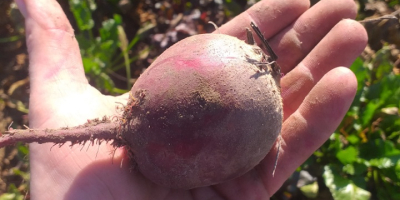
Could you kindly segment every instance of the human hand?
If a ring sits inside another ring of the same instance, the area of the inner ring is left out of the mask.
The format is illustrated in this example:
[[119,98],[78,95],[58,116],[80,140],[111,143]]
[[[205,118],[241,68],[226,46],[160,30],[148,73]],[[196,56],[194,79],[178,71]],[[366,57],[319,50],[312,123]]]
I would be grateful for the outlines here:
[[[305,0],[294,1],[282,0],[269,0],[260,2],[219,29],[222,33],[232,35],[244,40],[246,35],[245,28],[253,21],[257,24],[278,56],[278,62],[285,76],[281,80],[285,119],[282,131],[282,145],[275,176],[271,177],[277,150],[273,149],[259,165],[246,174],[236,179],[218,185],[183,191],[160,187],[144,178],[137,170],[130,171],[128,159],[122,150],[117,150],[111,161],[113,147],[104,143],[83,150],[81,145],[57,147],[50,149],[52,144],[30,144],[31,180],[31,199],[266,199],[275,193],[292,172],[325,142],[338,125],[352,102],[357,86],[355,77],[351,71],[341,66],[349,66],[365,47],[367,39],[365,31],[361,25],[354,21],[341,19],[356,17],[356,7],[352,0],[324,0],[309,9],[309,2]],[[114,115],[116,102],[126,103],[127,95],[117,97],[105,96],[89,85],[84,74],[78,45],[70,24],[56,1],[52,0],[15,0],[26,19],[26,30],[30,64],[31,87],[29,120],[31,128],[52,128],[79,125],[93,118]]]

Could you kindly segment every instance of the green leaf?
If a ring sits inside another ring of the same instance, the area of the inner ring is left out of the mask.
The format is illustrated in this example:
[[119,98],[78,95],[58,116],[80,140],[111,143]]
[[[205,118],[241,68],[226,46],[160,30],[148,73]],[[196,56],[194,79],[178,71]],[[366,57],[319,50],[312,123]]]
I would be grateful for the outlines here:
[[395,145],[392,141],[387,140],[385,141],[381,139],[373,139],[375,140],[371,140],[366,143],[362,144],[359,146],[360,152],[360,157],[366,160],[377,159],[384,157],[393,158],[397,158],[400,154],[400,149],[397,149]]
[[388,139],[393,139],[399,136],[400,136],[400,131],[395,131],[397,132],[392,132],[388,137]]
[[16,109],[21,112],[28,114],[29,113],[29,109],[25,106],[23,102],[19,100],[16,100],[15,105],[16,103]]
[[4,194],[3,194],[0,196],[0,200],[16,200],[18,199],[17,194],[13,193],[6,193]]
[[17,36],[12,36],[4,38],[0,38],[0,43],[3,43],[14,42],[25,38],[24,37],[23,35],[15,35]]
[[224,6],[225,14],[225,15],[230,16],[236,16],[240,13],[243,12],[243,8],[236,2],[238,1],[228,0],[224,0],[224,3],[222,5]]
[[20,170],[16,168],[14,168],[13,171],[14,174],[22,177],[24,180],[29,181],[30,179],[30,174],[29,172],[25,172]]
[[386,140],[386,141],[378,142],[377,140],[376,143],[381,143],[383,142],[383,150],[384,156],[389,156],[387,157],[395,156],[399,156],[400,154],[400,149],[396,148],[395,144],[391,141]]
[[397,162],[395,169],[395,173],[399,181],[400,179],[400,158]]
[[343,145],[341,141],[340,140],[340,135],[339,133],[335,133],[331,135],[330,140],[329,146],[328,148],[329,150],[340,151]]
[[131,90],[127,90],[114,87],[115,88],[112,88],[111,92],[114,93],[119,94],[123,94],[128,92]]
[[[100,43],[100,47],[101,49],[106,51],[115,46],[116,46],[116,42],[112,40],[108,40],[106,41],[102,41],[104,42]],[[110,56],[111,55],[102,54],[105,55],[109,58]]]
[[359,158],[358,157],[357,162],[353,163],[352,165],[354,169],[354,174],[351,175],[363,175],[366,171],[367,173],[368,167],[366,164],[365,160]]
[[393,8],[399,4],[398,0],[390,0],[388,4],[391,8]]
[[86,74],[90,74],[94,72],[94,71],[98,71],[99,69],[99,68],[98,64],[91,59],[92,58],[87,57],[83,57],[82,60],[84,68]]
[[[95,0],[86,0],[87,4],[88,4],[91,11],[95,11],[97,7],[96,2],[95,4]],[[81,0],[80,0],[81,2],[83,1]]]
[[18,152],[22,154],[22,156],[27,156],[29,152],[29,149],[26,145],[18,143],[20,144],[17,145],[18,151]]
[[90,30],[94,27],[94,22],[91,15],[91,7],[92,9],[94,8],[95,10],[95,6],[93,6],[94,2],[92,0],[91,2],[78,0],[69,0],[70,8],[70,9],[74,16],[78,26],[79,30],[83,31]]
[[385,101],[387,105],[392,104],[398,107],[400,106],[399,102],[400,98],[400,75],[396,75],[392,73],[383,78],[381,83],[381,87],[382,93],[380,96],[381,99],[384,98],[384,103]]
[[331,167],[329,166],[325,166],[324,169],[323,177],[326,185],[329,189],[332,195],[335,200],[367,200],[370,198],[371,194],[367,191],[361,188],[356,185],[350,180],[344,178],[338,175],[333,172]]
[[99,77],[100,79],[99,78],[100,83],[99,84],[103,86],[107,91],[111,92],[115,86],[113,80],[105,73],[101,73]]
[[306,197],[311,198],[315,198],[317,197],[319,188],[318,185],[317,181],[314,181],[313,183],[306,185],[302,186],[300,189],[300,190]]
[[361,117],[362,119],[362,123],[364,127],[371,123],[371,121],[375,113],[381,105],[379,99],[373,99],[375,100],[371,100],[367,105]]
[[114,13],[113,18],[116,24],[120,25],[121,23],[122,25],[122,17],[120,15],[116,14],[115,15]]
[[114,19],[110,19],[102,22],[102,28],[98,31],[100,31],[100,36],[102,40],[115,39],[117,39],[117,29],[118,23],[117,25]]
[[339,160],[341,163],[346,164],[350,164],[357,160],[358,155],[358,151],[354,146],[350,146],[345,149],[340,151],[336,154],[336,156]]
[[392,73],[390,73],[378,81],[375,81],[368,89],[367,93],[365,97],[368,100],[375,100],[373,99],[379,100],[380,103],[385,105],[392,104],[397,105],[399,104],[400,92],[400,76]]
[[367,191],[363,189],[358,187],[354,184],[353,183],[349,183],[347,186],[334,193],[333,194],[334,199],[343,200],[366,200],[370,198],[371,194]]
[[364,65],[363,61],[359,56],[353,63],[350,68],[356,76],[358,84],[358,90],[360,90],[364,87],[365,83],[369,77],[369,72],[368,68],[364,67]]
[[390,47],[386,46],[385,46],[375,54],[374,64],[379,66],[374,68],[375,73],[375,77],[378,81],[382,79],[383,77],[392,72],[392,70],[393,66],[390,64],[389,60],[390,51]]
[[355,169],[353,165],[352,164],[348,164],[343,167],[343,171],[347,173],[347,174],[354,175],[355,173]]
[[15,185],[11,183],[9,186],[9,188],[7,192],[8,193],[5,193],[1,195],[0,196],[0,200],[22,200],[24,199],[24,195],[17,189]]
[[382,158],[372,159],[368,161],[369,166],[371,166],[376,167],[382,169],[389,168],[395,166],[396,163],[391,159],[386,157]]
[[354,145],[354,144],[358,144],[360,142],[360,138],[358,136],[351,134],[353,135],[350,135],[346,138],[350,143]]

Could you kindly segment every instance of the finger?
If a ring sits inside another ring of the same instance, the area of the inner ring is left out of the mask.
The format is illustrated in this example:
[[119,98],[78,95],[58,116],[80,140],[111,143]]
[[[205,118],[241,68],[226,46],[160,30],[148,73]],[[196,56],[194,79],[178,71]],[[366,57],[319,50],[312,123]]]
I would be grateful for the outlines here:
[[230,21],[224,25],[220,29],[221,33],[233,36],[243,40],[246,38],[246,30],[245,28],[250,26],[250,22],[253,22],[257,24],[264,35],[267,38],[271,37],[294,21],[295,19],[308,9],[310,4],[308,0],[296,0],[298,1],[285,0],[273,1],[263,0],[254,5],[247,10]]
[[322,77],[326,73],[337,66],[344,66],[349,67],[356,57],[362,52],[366,45],[368,39],[367,34],[363,26],[357,22],[352,20],[343,20],[337,24],[303,60],[300,64],[286,75],[283,78],[281,82],[284,111],[284,117],[287,118],[298,108],[307,94]]
[[[303,14],[291,25],[272,38],[270,40],[271,46],[279,57],[278,60],[281,70],[285,74],[297,65],[332,28],[340,21],[345,18],[354,18],[356,15],[356,6],[353,0],[323,0],[312,7]],[[341,34],[342,38],[345,35]]]
[[314,87],[307,96],[297,111],[284,122],[282,130],[282,145],[280,151],[275,177],[272,177],[273,165],[277,153],[276,148],[270,151],[266,158],[260,164],[259,168],[263,178],[264,183],[270,194],[275,193],[283,183],[295,170],[303,162],[318,148],[324,143],[335,130],[350,106],[355,95],[357,87],[357,82],[354,74],[348,68],[340,67],[328,72]]
[[26,25],[27,45],[29,54],[30,68],[31,92],[35,92],[38,90],[43,93],[47,90],[39,90],[48,84],[49,82],[63,80],[67,83],[78,81],[86,83],[87,81],[85,77],[81,62],[79,46],[74,36],[74,31],[59,4],[54,0],[16,0],[17,3],[25,17]]

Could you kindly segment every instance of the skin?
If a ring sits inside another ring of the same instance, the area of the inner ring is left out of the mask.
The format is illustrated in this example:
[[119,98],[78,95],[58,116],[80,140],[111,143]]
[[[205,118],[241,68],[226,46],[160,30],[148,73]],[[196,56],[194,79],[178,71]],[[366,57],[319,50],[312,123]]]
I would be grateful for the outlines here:
[[[89,148],[76,145],[51,148],[52,144],[30,144],[31,180],[31,199],[203,199],[267,199],[274,194],[295,169],[325,142],[338,125],[349,107],[355,95],[357,83],[354,74],[347,68],[366,46],[367,36],[363,26],[352,20],[342,18],[354,18],[356,14],[356,6],[352,0],[324,0],[309,9],[309,2],[305,0],[266,0],[260,2],[219,29],[223,33],[245,39],[245,28],[253,21],[257,24],[279,57],[278,61],[285,75],[281,81],[285,120],[282,131],[282,145],[277,169],[273,178],[272,173],[277,147],[273,148],[261,163],[247,174],[225,183],[213,186],[188,190],[173,190],[158,186],[145,179],[138,171],[131,171],[123,150],[117,150],[111,163],[111,148],[108,144],[94,145]],[[29,119],[31,128],[51,128],[83,124],[88,119],[114,114],[116,102],[125,103],[128,96],[113,97],[100,94],[97,90],[89,85],[84,75],[78,44],[74,37],[73,30],[57,2],[52,0],[15,0],[26,19],[26,30],[30,64],[30,108]]]

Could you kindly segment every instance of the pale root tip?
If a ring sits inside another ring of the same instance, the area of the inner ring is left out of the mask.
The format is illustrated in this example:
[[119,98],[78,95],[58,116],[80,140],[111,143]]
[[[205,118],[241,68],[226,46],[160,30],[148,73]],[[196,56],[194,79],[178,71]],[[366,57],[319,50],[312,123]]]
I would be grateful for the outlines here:
[[216,30],[217,30],[220,35],[221,33],[219,28],[214,22],[210,21],[208,23],[213,25]]

